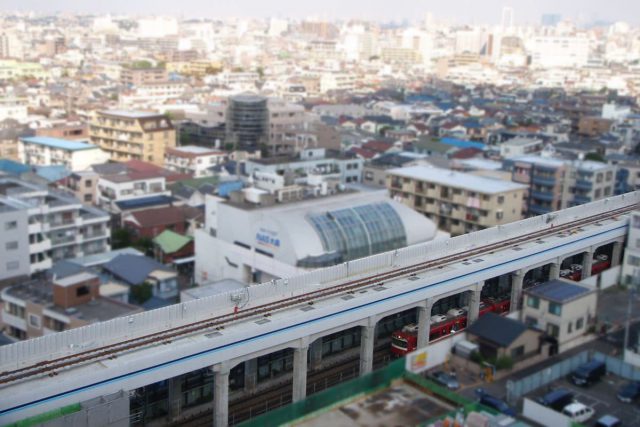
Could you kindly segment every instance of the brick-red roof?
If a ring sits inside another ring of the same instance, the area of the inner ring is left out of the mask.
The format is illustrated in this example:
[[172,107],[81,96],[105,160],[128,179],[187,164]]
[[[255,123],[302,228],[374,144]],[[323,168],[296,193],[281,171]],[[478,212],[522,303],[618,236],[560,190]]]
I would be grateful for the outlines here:
[[173,206],[156,208],[137,211],[130,214],[133,216],[138,224],[143,228],[165,225],[177,224],[185,221],[185,215],[182,208]]
[[373,151],[379,153],[384,153],[394,146],[392,145],[394,144],[387,142],[381,141],[377,141],[373,140],[375,141],[369,141],[366,143],[362,145],[362,148]]

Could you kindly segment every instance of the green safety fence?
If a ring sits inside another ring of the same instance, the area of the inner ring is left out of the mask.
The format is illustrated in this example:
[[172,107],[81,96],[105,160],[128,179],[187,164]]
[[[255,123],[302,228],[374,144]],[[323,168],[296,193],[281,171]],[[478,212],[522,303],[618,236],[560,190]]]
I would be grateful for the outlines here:
[[6,427],[30,427],[53,420],[57,418],[65,416],[81,410],[81,405],[78,403],[63,407],[41,414],[21,420],[17,422],[10,424],[4,426]]
[[399,359],[390,363],[385,369],[374,371],[367,375],[349,381],[308,397],[303,400],[269,412],[240,424],[243,427],[260,427],[286,424],[320,411],[328,411],[337,404],[346,400],[350,400],[359,395],[369,394],[388,387],[392,381],[402,376],[405,370],[405,359]]
[[259,427],[279,425],[284,425],[331,410],[343,402],[352,400],[361,395],[368,395],[389,387],[393,381],[402,378],[427,392],[438,396],[457,408],[453,413],[446,414],[428,421],[425,425],[438,419],[453,415],[460,410],[467,414],[474,411],[486,412],[496,414],[494,410],[471,401],[421,376],[405,370],[405,359],[401,358],[392,362],[385,368],[349,381],[308,397],[304,400],[269,412],[240,424],[241,427]]

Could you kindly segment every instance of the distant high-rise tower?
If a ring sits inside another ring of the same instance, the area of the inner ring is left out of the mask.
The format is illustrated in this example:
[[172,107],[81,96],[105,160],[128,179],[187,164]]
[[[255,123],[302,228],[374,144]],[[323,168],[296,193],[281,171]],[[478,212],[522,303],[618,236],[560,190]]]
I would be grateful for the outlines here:
[[504,7],[502,11],[502,27],[503,31],[511,30],[513,28],[514,22],[514,9],[511,7]]
[[541,18],[541,25],[544,26],[549,27],[553,27],[557,25],[558,23],[562,21],[562,15],[558,14],[543,14]]

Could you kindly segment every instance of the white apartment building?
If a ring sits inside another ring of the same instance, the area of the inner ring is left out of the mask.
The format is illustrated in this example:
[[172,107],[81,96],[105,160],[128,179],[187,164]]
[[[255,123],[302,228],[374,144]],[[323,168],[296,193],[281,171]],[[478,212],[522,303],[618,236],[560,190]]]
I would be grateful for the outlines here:
[[59,165],[64,166],[71,171],[82,171],[88,169],[91,165],[104,163],[108,161],[110,156],[99,147],[88,143],[48,137],[24,137],[19,139],[19,143],[18,147],[20,161],[26,164],[42,166]]
[[356,89],[357,76],[352,73],[342,73],[334,72],[332,73],[322,73],[320,80],[320,92],[324,94],[330,91],[350,91]]
[[166,189],[166,178],[151,172],[130,172],[103,176],[98,179],[96,201],[97,205],[106,210],[117,213],[118,209],[116,203],[122,201],[154,196],[169,196],[171,192]]
[[590,51],[588,38],[580,36],[540,36],[532,39],[529,46],[529,50],[531,54],[531,66],[537,68],[562,68],[579,67],[584,66],[588,63]]
[[101,210],[85,206],[78,200],[65,193],[59,192],[14,178],[0,178],[0,247],[2,255],[0,259],[0,280],[44,270],[51,268],[53,262],[65,259],[102,253],[110,250],[109,215]]
[[12,119],[22,123],[26,122],[28,115],[28,111],[27,106],[25,102],[21,102],[14,100],[8,100],[0,100],[0,122],[1,122],[7,119]]
[[132,89],[122,92],[119,96],[119,103],[121,108],[135,109],[136,108],[146,108],[155,105],[162,104],[170,100],[179,98],[184,94],[186,87],[183,83],[167,82],[158,82],[156,83],[149,83],[137,86]]
[[197,146],[180,146],[182,147],[168,148],[165,153],[165,168],[174,171],[185,174],[190,174],[195,178],[205,177],[213,175],[213,167],[226,161],[228,156],[226,153]]
[[256,84],[260,79],[258,72],[240,72],[226,71],[218,74],[216,81],[222,85],[233,89],[236,91],[256,91]]

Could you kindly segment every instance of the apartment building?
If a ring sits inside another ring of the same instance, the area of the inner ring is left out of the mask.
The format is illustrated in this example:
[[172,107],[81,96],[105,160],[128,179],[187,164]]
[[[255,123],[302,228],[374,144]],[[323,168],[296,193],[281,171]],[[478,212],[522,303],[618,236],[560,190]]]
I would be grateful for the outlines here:
[[450,232],[454,236],[508,223],[522,219],[521,207],[526,186],[511,182],[426,166],[413,166],[404,168],[392,169],[387,172],[387,187],[392,198],[431,218],[441,230]]
[[128,66],[122,68],[120,75],[120,81],[122,85],[137,86],[150,83],[164,82],[168,80],[168,74],[166,68],[160,67],[139,68]]
[[63,122],[65,123],[55,124],[51,127],[46,127],[35,129],[35,136],[58,138],[68,140],[78,140],[85,141],[89,139],[88,126],[86,123],[76,122]]
[[527,193],[524,200],[523,213],[527,216],[539,215],[605,198],[614,194],[616,179],[616,166],[598,162],[577,160],[573,161],[544,156],[523,156],[504,161],[504,168],[512,172],[512,181],[528,186]]
[[51,268],[53,262],[65,259],[101,253],[110,250],[109,238],[110,234],[108,214],[100,210],[83,205],[80,201],[67,194],[12,178],[0,178],[0,245],[3,255],[0,261],[0,280],[44,270]]
[[147,108],[155,105],[159,105],[171,100],[180,98],[184,93],[186,88],[185,84],[177,82],[170,82],[162,82],[148,83],[137,86],[133,89],[121,92],[119,96],[119,101],[121,108]]
[[29,339],[86,325],[136,313],[143,310],[139,307],[108,298],[100,297],[100,279],[96,275],[85,272],[80,272],[63,277],[33,279],[2,290],[2,321],[7,327],[8,335],[15,339]]
[[302,172],[308,176],[320,176],[326,179],[332,178],[338,180],[341,184],[361,182],[364,160],[359,158],[346,156],[341,154],[328,151],[323,148],[304,149],[300,153],[294,156],[286,156],[272,157],[261,159],[251,159],[245,161],[245,173],[250,176],[258,172],[269,173],[283,176],[287,172],[292,173],[296,171]]
[[121,162],[131,160],[140,160],[162,166],[166,149],[176,145],[176,132],[170,120],[164,115],[148,112],[111,110],[95,112],[90,123],[90,138],[92,143],[99,146],[110,155],[111,160]]
[[29,165],[42,166],[59,165],[63,166],[71,171],[80,171],[88,169],[91,165],[103,163],[109,161],[109,155],[98,146],[78,141],[47,137],[33,136],[35,137],[24,137],[19,139],[18,151],[21,162]]
[[214,175],[212,168],[226,161],[228,156],[226,153],[197,146],[183,146],[167,149],[165,156],[165,167],[170,170],[185,174],[191,175],[195,178],[205,177]]
[[116,203],[125,201],[147,197],[158,196],[170,196],[171,192],[166,189],[166,177],[162,174],[151,172],[125,172],[121,173],[100,176],[97,183],[96,204],[100,207],[113,213],[120,211]]

